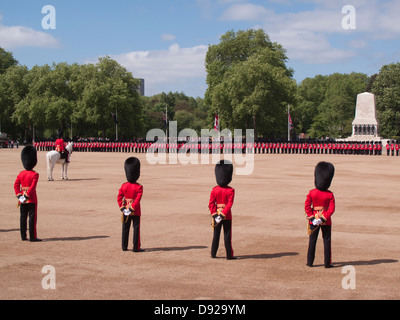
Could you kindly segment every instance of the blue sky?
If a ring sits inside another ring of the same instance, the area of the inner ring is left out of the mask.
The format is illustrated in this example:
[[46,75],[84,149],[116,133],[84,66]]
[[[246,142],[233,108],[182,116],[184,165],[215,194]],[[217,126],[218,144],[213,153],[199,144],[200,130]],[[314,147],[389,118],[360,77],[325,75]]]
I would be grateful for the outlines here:
[[[146,96],[169,91],[181,91],[190,96],[203,97],[206,90],[204,60],[209,45],[218,43],[221,35],[230,30],[238,31],[253,28],[263,28],[272,40],[282,44],[287,51],[288,65],[295,70],[294,78],[300,83],[304,78],[321,74],[361,72],[370,75],[378,72],[383,65],[400,61],[400,0],[394,0],[274,0],[270,1],[252,0],[118,0],[114,1],[106,0],[3,0],[0,4],[0,46],[11,52],[20,63],[29,67],[60,62],[95,63],[99,57],[109,55],[132,72],[134,77],[146,79]],[[42,20],[47,15],[41,11],[45,5],[52,5],[56,11],[55,20],[57,29],[43,29]],[[355,22],[355,29],[343,29],[343,19],[345,23]],[[351,17],[349,11],[341,12],[345,5],[351,5],[355,12]]]

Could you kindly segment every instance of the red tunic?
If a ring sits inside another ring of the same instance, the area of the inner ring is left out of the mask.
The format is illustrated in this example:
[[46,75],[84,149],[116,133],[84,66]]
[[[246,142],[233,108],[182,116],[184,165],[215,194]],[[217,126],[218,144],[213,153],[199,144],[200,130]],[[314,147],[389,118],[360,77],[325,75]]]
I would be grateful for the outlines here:
[[20,173],[17,177],[14,184],[14,188],[15,194],[17,197],[24,194],[24,192],[27,196],[29,200],[24,203],[36,203],[39,201],[37,200],[36,187],[39,179],[39,175],[37,172],[33,171],[27,171],[27,170],[20,172]]
[[63,139],[57,139],[55,142],[56,151],[59,152],[65,151],[64,144],[64,143]]
[[233,206],[235,190],[233,188],[229,187],[221,187],[217,186],[212,189],[210,197],[209,206],[210,213],[213,214],[217,212],[217,205],[225,205],[225,206],[222,212],[225,216],[227,221],[228,220],[232,220],[231,206],[232,207]]
[[[307,196],[305,203],[305,211],[308,217],[311,218],[316,215],[316,211],[312,208],[324,207],[322,214],[326,221],[325,225],[332,225],[331,217],[335,211],[335,201],[334,194],[329,191],[321,191],[317,189],[313,189],[315,190],[311,190]],[[311,220],[309,224],[312,224]]]
[[131,207],[135,210],[134,215],[139,216],[141,216],[141,210],[140,203],[143,193],[143,186],[136,183],[134,184],[127,182],[120,187],[117,199],[117,201],[120,209],[126,205],[125,200],[129,202],[129,200],[133,200],[132,201]]

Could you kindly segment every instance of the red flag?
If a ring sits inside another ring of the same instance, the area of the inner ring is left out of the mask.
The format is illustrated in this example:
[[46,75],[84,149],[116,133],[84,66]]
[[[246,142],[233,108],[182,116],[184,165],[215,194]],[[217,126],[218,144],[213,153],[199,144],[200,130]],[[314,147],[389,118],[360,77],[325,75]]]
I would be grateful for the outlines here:
[[219,123],[219,116],[217,115],[215,115],[214,125],[214,129],[217,131],[219,131],[220,126]]

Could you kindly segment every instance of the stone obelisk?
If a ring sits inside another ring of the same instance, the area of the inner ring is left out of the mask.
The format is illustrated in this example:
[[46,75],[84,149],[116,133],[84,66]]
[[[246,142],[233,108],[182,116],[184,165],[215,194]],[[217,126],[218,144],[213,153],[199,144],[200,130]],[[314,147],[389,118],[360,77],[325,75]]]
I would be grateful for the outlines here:
[[380,141],[383,139],[379,135],[379,126],[378,122],[376,118],[376,106],[375,95],[371,93],[365,92],[357,95],[356,113],[355,118],[352,124],[353,128],[352,136],[347,139],[353,141]]

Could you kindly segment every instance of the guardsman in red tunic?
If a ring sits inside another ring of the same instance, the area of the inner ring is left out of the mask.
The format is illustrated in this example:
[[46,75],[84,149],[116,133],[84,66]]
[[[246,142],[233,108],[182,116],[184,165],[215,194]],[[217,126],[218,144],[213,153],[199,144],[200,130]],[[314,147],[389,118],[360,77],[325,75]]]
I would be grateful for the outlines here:
[[382,151],[383,145],[382,147],[382,142],[378,142],[377,150],[378,154],[378,155],[382,155]]
[[373,150],[374,144],[372,140],[369,145],[369,155],[373,155],[374,154]]
[[332,267],[331,253],[331,234],[332,224],[331,217],[335,211],[335,198],[333,193],[328,190],[331,184],[335,170],[334,166],[330,163],[324,162],[320,162],[315,169],[315,184],[316,188],[310,191],[306,198],[305,205],[305,211],[308,222],[309,245],[307,259],[307,266],[312,267],[314,262],[316,246],[320,228],[321,229],[324,243],[324,260],[325,268],[329,268]]
[[58,138],[55,142],[55,151],[56,151],[60,153],[60,157],[61,159],[65,159],[67,163],[69,163],[68,158],[68,152],[65,148],[64,141],[62,137],[63,136],[63,132],[61,131],[60,130],[58,134]]
[[29,216],[29,241],[34,242],[43,241],[37,238],[37,231],[36,227],[37,221],[37,205],[38,201],[36,191],[37,184],[39,179],[39,174],[33,170],[37,163],[37,153],[35,148],[31,146],[26,146],[21,153],[21,160],[25,170],[19,173],[14,184],[14,190],[18,200],[18,204],[20,208],[20,232],[22,241],[27,241],[27,221]]
[[65,153],[64,141],[62,137],[63,136],[63,132],[61,130],[59,131],[58,132],[58,138],[55,142],[55,151],[59,152],[61,155],[64,151]]
[[132,223],[134,232],[133,239],[133,252],[143,252],[145,249],[141,249],[140,232],[141,208],[140,203],[143,193],[143,186],[137,183],[140,176],[140,160],[134,157],[131,157],[126,160],[124,165],[127,182],[123,184],[119,190],[117,200],[120,210],[122,213],[122,250],[127,252],[129,237],[130,227]]
[[351,149],[352,147],[352,154],[355,155],[357,154],[357,143],[353,142],[352,145]]
[[303,154],[308,154],[308,143],[306,142],[304,143],[303,144]]
[[209,209],[213,219],[212,223],[214,231],[211,252],[211,257],[215,259],[218,250],[221,230],[222,226],[224,229],[224,239],[226,254],[228,260],[236,259],[232,247],[232,214],[231,209],[234,202],[235,190],[228,186],[232,179],[233,171],[233,167],[232,163],[226,160],[222,160],[215,166],[215,175],[218,186],[214,187],[211,192],[209,203]]

